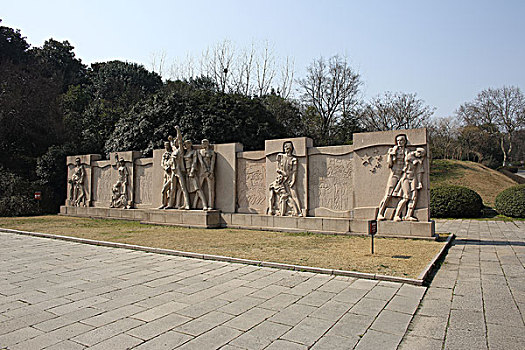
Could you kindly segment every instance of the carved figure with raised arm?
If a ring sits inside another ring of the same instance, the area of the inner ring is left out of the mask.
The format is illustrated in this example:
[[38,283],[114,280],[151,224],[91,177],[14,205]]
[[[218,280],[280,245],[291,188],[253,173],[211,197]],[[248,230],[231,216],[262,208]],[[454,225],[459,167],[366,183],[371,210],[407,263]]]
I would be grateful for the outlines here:
[[[167,209],[178,207],[186,210],[190,209],[190,200],[187,186],[186,171],[184,159],[184,148],[182,140],[182,135],[178,126],[176,126],[176,137],[174,140],[172,136],[168,138],[171,144],[172,150],[172,170],[171,174],[172,178],[171,185],[169,203]],[[183,197],[184,202],[181,206],[179,197]],[[177,195],[177,187],[179,191]]]

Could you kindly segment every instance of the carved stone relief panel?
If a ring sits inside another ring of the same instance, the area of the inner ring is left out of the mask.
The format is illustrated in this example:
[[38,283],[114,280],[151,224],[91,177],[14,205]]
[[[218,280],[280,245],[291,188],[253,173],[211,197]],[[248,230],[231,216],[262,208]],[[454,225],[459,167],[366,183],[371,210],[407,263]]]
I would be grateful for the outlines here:
[[266,209],[266,194],[267,190],[265,185],[266,183],[266,161],[263,154],[263,158],[257,159],[237,158],[237,212],[242,213],[258,213],[263,214]]
[[336,155],[338,154],[323,153],[324,152],[310,155],[309,162],[309,189],[310,193],[309,200],[309,214],[315,216],[350,217],[353,205],[353,158],[351,153]]
[[[426,129],[413,129],[411,130],[398,130],[382,132],[354,134],[355,160],[354,177],[355,199],[354,218],[365,219],[392,220],[429,221],[429,196],[428,159],[425,155],[427,151],[427,134]],[[403,185],[407,187],[414,187],[414,190],[406,190],[400,195],[400,189]],[[420,155],[411,154],[420,148],[424,151]],[[407,169],[415,166],[415,170],[409,170],[406,176]],[[412,159],[408,164],[407,159]],[[404,180],[404,176],[410,178]]]
[[90,206],[92,199],[92,174],[91,163],[101,159],[101,156],[97,154],[86,154],[84,155],[66,156],[66,163],[68,168],[67,183],[67,194],[66,205],[73,206]]
[[109,161],[99,161],[94,164],[92,169],[93,173],[93,188],[92,201],[94,202],[94,206],[107,206],[111,202],[112,192],[111,188],[113,184],[117,177],[112,170],[113,170]]
[[136,160],[135,164],[134,173],[135,180],[134,184],[134,202],[137,207],[151,207],[153,202],[152,194],[153,178],[153,166],[152,159],[143,159],[139,160]]

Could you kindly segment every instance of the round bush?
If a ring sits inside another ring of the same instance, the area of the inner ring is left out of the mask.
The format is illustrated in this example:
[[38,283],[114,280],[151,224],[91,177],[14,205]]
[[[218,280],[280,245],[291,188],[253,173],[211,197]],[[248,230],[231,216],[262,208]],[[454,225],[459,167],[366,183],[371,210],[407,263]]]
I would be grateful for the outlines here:
[[498,169],[505,170],[506,170],[512,173],[517,173],[518,171],[518,166],[514,166],[510,165],[511,166],[503,166]]
[[478,217],[480,216],[483,205],[482,199],[478,193],[468,188],[461,186],[441,186],[430,190],[430,209],[431,217],[437,218],[441,217],[452,218],[461,218]]
[[525,184],[521,184],[523,185],[519,185],[507,188],[498,194],[495,200],[495,208],[498,213],[507,216],[519,218],[525,218]]

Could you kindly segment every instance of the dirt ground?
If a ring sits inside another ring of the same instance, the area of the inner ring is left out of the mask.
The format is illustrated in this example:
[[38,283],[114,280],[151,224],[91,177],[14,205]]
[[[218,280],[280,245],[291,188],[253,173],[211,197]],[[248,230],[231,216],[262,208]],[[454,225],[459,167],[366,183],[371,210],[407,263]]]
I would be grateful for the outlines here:
[[370,237],[358,236],[339,236],[303,233],[289,233],[232,229],[195,229],[167,226],[146,225],[136,222],[117,220],[105,220],[57,216],[48,216],[8,218],[0,217],[0,227],[85,238],[90,239],[115,242],[201,253],[317,267],[375,273],[401,277],[416,278],[438,252],[444,243],[426,240],[387,238],[375,238],[375,255],[370,252]]

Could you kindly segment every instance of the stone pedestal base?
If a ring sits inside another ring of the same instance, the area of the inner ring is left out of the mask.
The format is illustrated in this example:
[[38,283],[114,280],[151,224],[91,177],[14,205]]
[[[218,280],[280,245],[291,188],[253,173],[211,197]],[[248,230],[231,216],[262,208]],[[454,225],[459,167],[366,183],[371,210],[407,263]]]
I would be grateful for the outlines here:
[[72,216],[102,218],[131,220],[138,221],[145,223],[171,225],[188,227],[207,228],[217,228],[221,227],[220,216],[220,212],[216,210],[205,211],[201,210],[178,210],[172,209],[168,210],[152,209],[120,209],[114,208],[86,207],[81,207],[61,206],[59,214]]
[[[367,220],[342,218],[310,217],[273,216],[253,214],[223,213],[217,210],[206,211],[198,210],[123,209],[91,207],[81,207],[63,206],[59,209],[61,215],[132,220],[153,224],[169,225],[204,228],[218,228],[223,227],[252,229],[273,231],[322,233],[331,234],[367,234],[368,225]],[[382,236],[412,238],[430,238],[435,236],[435,226],[433,221],[427,222],[405,222],[379,221],[377,236]]]
[[[221,213],[222,227],[243,228],[291,232],[305,232],[335,234],[368,234],[368,220],[341,218],[311,217],[289,217],[252,214],[236,214]],[[401,237],[406,238],[430,238],[435,236],[435,226],[433,221],[427,222],[404,222],[382,221],[378,223],[378,231],[377,236]]]

